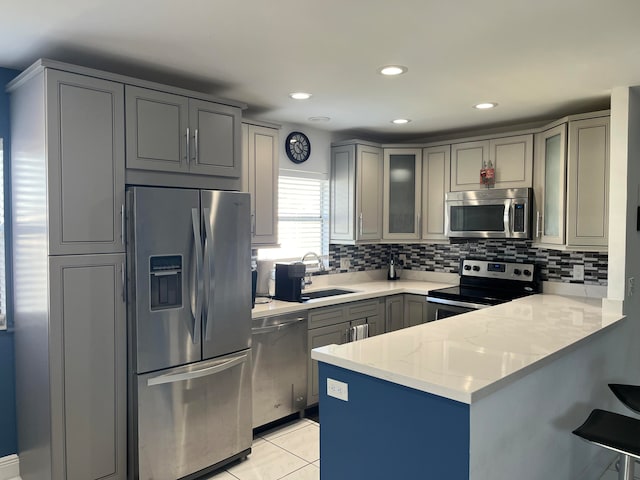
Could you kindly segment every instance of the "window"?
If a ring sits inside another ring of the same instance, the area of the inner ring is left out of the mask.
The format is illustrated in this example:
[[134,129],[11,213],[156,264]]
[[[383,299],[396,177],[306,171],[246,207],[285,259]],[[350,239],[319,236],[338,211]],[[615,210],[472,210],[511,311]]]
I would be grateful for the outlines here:
[[283,175],[279,176],[278,190],[278,241],[281,248],[271,249],[260,249],[258,258],[276,260],[300,260],[305,253],[312,251],[321,256],[328,256],[329,232],[329,191],[328,182],[323,175],[311,175],[307,173],[304,177],[289,176]]
[[7,306],[6,297],[5,255],[5,230],[4,199],[4,155],[2,138],[0,138],[0,330],[3,330],[7,328],[6,321],[6,311]]

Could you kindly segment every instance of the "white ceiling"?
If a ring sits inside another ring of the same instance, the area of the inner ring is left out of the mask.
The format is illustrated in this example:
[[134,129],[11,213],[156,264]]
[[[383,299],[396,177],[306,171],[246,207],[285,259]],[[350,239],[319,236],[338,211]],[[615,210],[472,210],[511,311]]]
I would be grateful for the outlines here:
[[[552,118],[568,114],[607,107],[612,87],[640,84],[640,0],[137,0],[16,0],[0,2],[0,66],[22,69],[41,56],[186,87],[248,103],[250,116],[276,122],[295,123],[372,138],[409,139],[454,130],[490,127]],[[375,72],[383,64],[403,64],[410,69],[405,75],[390,79]],[[471,105],[483,101],[495,101],[500,106],[492,111],[476,111]],[[294,101],[287,96],[296,90],[314,93],[309,101]],[[405,126],[392,125],[390,121],[401,116],[413,120]],[[309,123],[311,116],[330,116],[329,123]]]

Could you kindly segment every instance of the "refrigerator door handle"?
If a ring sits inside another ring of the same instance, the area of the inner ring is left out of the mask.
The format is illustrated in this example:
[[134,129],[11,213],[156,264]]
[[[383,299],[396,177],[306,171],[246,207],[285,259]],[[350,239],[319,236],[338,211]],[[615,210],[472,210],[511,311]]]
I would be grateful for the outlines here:
[[192,333],[192,340],[195,345],[198,341],[200,320],[202,316],[203,300],[203,292],[204,288],[203,283],[203,276],[202,272],[203,268],[203,259],[200,229],[200,221],[199,210],[196,208],[192,208],[192,222],[196,262],[196,290],[195,294],[196,298],[195,304],[195,312],[192,311],[194,323]]
[[209,323],[211,312],[210,304],[213,299],[215,284],[215,267],[212,242],[213,236],[211,225],[211,212],[209,208],[203,208],[205,231],[205,253],[207,260],[208,274],[207,272],[208,285],[208,289],[206,293],[207,305],[206,314],[204,318],[204,339],[210,340]]
[[159,385],[195,379],[220,373],[244,362],[247,360],[248,354],[247,353],[231,358],[221,363],[212,366],[189,372],[174,374],[166,374],[147,379],[147,386]]

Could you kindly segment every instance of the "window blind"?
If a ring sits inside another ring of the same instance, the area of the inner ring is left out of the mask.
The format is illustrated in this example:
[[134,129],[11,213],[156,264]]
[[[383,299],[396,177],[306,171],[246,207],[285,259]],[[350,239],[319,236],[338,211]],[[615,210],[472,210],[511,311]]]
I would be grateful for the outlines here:
[[322,256],[328,255],[328,245],[329,237],[328,225],[329,203],[328,181],[310,178],[302,178],[287,176],[280,176],[278,183],[279,192],[278,197],[278,242],[281,248],[273,249],[261,249],[259,254],[260,258],[269,259],[301,259],[305,253],[312,251]]

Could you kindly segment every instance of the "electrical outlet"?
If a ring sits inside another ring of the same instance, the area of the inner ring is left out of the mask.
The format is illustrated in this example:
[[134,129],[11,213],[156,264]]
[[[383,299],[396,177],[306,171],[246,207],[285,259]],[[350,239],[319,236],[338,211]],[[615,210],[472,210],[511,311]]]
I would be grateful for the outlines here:
[[632,297],[634,293],[635,287],[635,281],[634,277],[629,277],[627,281],[627,295],[630,297]]
[[573,268],[573,279],[576,280],[583,281],[584,279],[584,265],[574,265]]
[[340,261],[340,269],[343,270],[348,270],[350,267],[350,259],[346,258],[341,258]]
[[348,384],[340,381],[329,378],[327,378],[327,395],[344,401],[348,401]]

